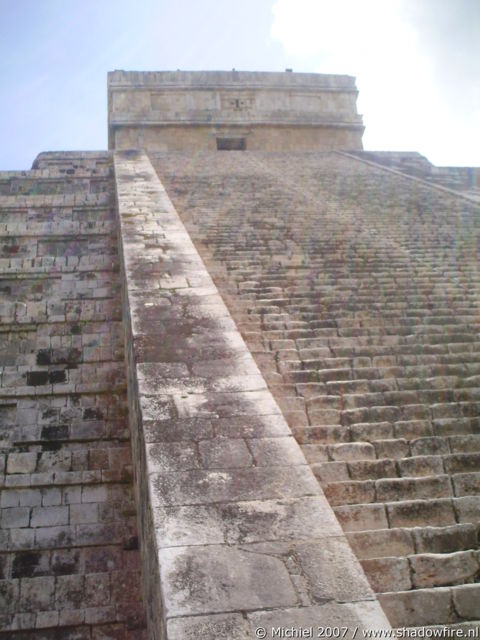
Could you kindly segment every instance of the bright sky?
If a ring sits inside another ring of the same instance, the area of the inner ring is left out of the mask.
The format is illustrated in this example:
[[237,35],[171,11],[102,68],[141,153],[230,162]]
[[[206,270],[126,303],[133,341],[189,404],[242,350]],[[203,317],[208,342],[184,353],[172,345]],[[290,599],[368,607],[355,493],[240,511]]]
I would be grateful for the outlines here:
[[364,147],[371,150],[416,150],[438,165],[480,165],[480,0],[0,0],[0,170],[29,168],[37,153],[48,150],[99,149],[107,148],[106,75],[109,70],[227,69],[277,71],[289,68],[301,72],[344,73],[356,76],[360,94],[357,106],[365,122]]

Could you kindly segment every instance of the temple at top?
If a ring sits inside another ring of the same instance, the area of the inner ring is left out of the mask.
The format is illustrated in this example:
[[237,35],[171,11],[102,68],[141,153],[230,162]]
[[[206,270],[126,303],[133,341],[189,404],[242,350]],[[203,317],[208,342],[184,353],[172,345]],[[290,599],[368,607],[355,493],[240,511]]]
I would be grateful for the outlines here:
[[363,124],[356,108],[357,91],[354,78],[350,76],[284,72],[278,73],[233,71],[190,72],[186,71],[166,72],[135,72],[113,71],[108,75],[109,99],[109,149],[139,148],[162,151],[175,151],[189,149],[221,150],[312,151],[339,149],[362,149]]

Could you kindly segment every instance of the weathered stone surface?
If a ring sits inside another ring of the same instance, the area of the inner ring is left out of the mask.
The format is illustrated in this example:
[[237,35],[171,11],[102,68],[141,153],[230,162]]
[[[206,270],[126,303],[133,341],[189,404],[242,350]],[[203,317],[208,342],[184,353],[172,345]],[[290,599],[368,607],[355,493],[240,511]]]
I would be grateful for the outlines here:
[[384,592],[409,590],[412,586],[410,575],[410,570],[408,561],[404,558],[389,557],[381,558],[375,558],[362,561],[362,566],[373,589],[378,593]]
[[297,602],[297,595],[284,564],[280,559],[255,552],[250,553],[244,550],[223,546],[210,545],[205,547],[167,549],[160,551],[160,565],[167,617],[180,616],[246,609],[251,610],[278,607],[294,606]]
[[431,527],[417,528],[413,529],[412,534],[415,544],[416,549],[418,553],[450,553],[456,550],[473,549],[476,547],[476,527],[472,524],[460,524],[447,527]]
[[264,540],[287,540],[292,539],[301,540],[340,534],[341,530],[325,500],[319,496],[313,496],[308,498],[229,503],[208,506],[168,507],[155,509],[154,516],[155,525],[159,533],[158,543],[167,547],[179,545],[214,544],[226,541],[230,543],[246,543]]
[[[467,220],[473,238],[478,232],[478,207],[470,200],[343,154],[276,155],[265,152],[217,155],[206,152],[192,162],[181,153],[156,152],[151,154],[157,169],[294,432],[346,531],[365,534],[356,547],[373,562],[376,557],[374,537],[380,530],[378,552],[389,566],[403,567],[402,588],[410,589],[405,557],[427,552],[452,553],[477,548],[477,542],[457,524],[477,522],[478,462],[476,436],[478,430],[477,345],[476,322],[466,298],[458,293],[459,282],[476,300],[475,251],[466,239],[463,221]],[[463,255],[469,276],[462,275],[439,228],[441,223],[465,250]],[[402,624],[410,624],[407,609]],[[433,526],[438,532],[432,536],[427,531]],[[471,449],[463,438],[472,438]]]
[[294,552],[297,561],[309,583],[309,588],[314,602],[322,602],[328,599],[333,599],[338,602],[351,602],[362,600],[373,599],[374,595],[360,567],[355,561],[355,557],[349,545],[342,536],[338,538],[327,538],[322,545],[298,544]]
[[212,469],[218,468],[225,469],[249,467],[253,466],[254,461],[245,441],[238,439],[216,439],[212,440],[200,442],[198,446],[202,467]]
[[361,505],[348,505],[340,506],[335,508],[335,513],[340,523],[345,531],[356,531],[382,529],[388,528],[389,523],[387,517],[385,505],[381,504],[365,504]]
[[[43,154],[32,172],[0,174],[0,206],[2,214],[1,244],[16,248],[10,257],[0,256],[0,286],[4,302],[12,301],[11,306],[1,305],[0,365],[0,417],[2,448],[8,454],[0,456],[2,492],[0,522],[1,557],[0,573],[5,599],[0,626],[4,635],[55,638],[92,638],[113,623],[116,635],[146,637],[141,589],[138,582],[139,560],[131,486],[131,460],[128,428],[125,420],[126,402],[122,331],[119,300],[120,287],[116,241],[111,157],[106,153]],[[122,596],[111,586],[116,570],[128,566],[132,590]]]
[[286,467],[254,467],[243,470],[229,469],[205,471],[188,471],[165,474],[152,474],[152,503],[159,506],[174,505],[201,504],[261,499],[300,497],[314,494],[318,491],[316,482],[306,465]]
[[[266,631],[266,638],[278,637],[278,629],[306,629],[305,634],[311,633],[313,638],[321,630],[321,635],[327,635],[331,632],[325,628],[338,627],[338,632],[350,640],[356,636],[355,630],[388,629],[389,624],[378,603],[374,601],[366,601],[349,604],[329,603],[315,606],[292,609],[277,610],[248,614],[248,618],[253,632],[260,627]],[[324,623],[328,620],[329,624]]]
[[410,557],[409,561],[413,571],[412,578],[413,583],[416,588],[426,588],[436,586],[441,586],[455,584],[459,584],[473,580],[478,573],[479,567],[477,557],[473,551],[460,551],[462,552],[438,554],[426,554]]
[[429,526],[442,526],[454,524],[456,522],[453,504],[450,500],[433,500],[429,501],[421,500],[416,500],[387,504],[387,512],[392,527],[412,527],[421,526],[427,520]]
[[[125,319],[129,332],[128,370],[131,401],[130,412],[137,469],[137,491],[140,496],[145,585],[151,635],[158,638],[167,619],[182,617],[182,622],[168,622],[173,634],[198,628],[199,616],[209,615],[206,625],[233,625],[232,634],[238,626],[230,617],[210,620],[210,615],[312,604],[332,597],[347,603],[374,597],[347,543],[332,512],[274,400],[195,251],[193,245],[145,155],[125,152],[115,155],[116,172],[126,296]],[[156,277],[149,300],[138,292],[139,274]],[[198,287],[199,295],[213,296],[212,304],[190,304]],[[165,259],[158,262],[157,246]]]
[[353,532],[348,533],[347,538],[352,548],[359,559],[363,559],[387,557],[400,557],[412,554],[415,548],[412,536],[415,536],[416,530],[412,534],[409,530],[399,529],[378,529],[380,530]]
[[449,588],[442,587],[435,589],[424,589],[397,593],[379,594],[378,599],[393,628],[403,626],[408,619],[410,626],[423,626],[437,624],[447,624],[452,622],[451,606],[452,602],[452,594]]
[[250,627],[244,617],[240,614],[236,613],[230,614],[222,614],[171,619],[168,623],[167,629],[169,640],[196,640],[200,637],[205,640],[244,640],[251,637]]
[[461,618],[464,618],[468,620],[478,620],[478,606],[480,590],[478,584],[467,585],[456,587],[452,589],[453,601],[455,608]]
[[239,149],[302,150],[341,148],[353,149],[361,147],[362,124],[355,107],[356,95],[354,79],[348,76],[290,73],[233,72],[216,71],[204,72],[136,72],[114,71],[109,74],[110,117],[109,148],[124,149],[138,148],[157,149],[228,148]]

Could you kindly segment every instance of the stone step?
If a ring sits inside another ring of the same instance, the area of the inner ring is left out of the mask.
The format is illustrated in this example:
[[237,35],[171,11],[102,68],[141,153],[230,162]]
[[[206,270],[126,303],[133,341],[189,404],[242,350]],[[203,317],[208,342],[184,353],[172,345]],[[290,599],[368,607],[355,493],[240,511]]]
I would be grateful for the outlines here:
[[[335,506],[346,504],[360,504],[374,502],[390,502],[445,498],[453,496],[450,479],[446,474],[414,478],[384,478],[377,480],[328,482],[322,486],[326,496],[331,504]],[[462,486],[469,481],[472,474],[467,474],[469,478],[461,478],[458,482],[463,482]]]
[[361,564],[373,589],[378,593],[449,586],[471,583],[477,579],[480,571],[479,552],[472,550],[442,554],[427,554],[409,555],[405,557],[385,557],[362,560]]
[[364,531],[391,528],[406,528],[432,526],[441,527],[467,523],[477,525],[480,518],[480,495],[457,497],[451,499],[445,498],[422,500],[408,500],[383,503],[342,504],[334,507],[337,516],[345,531]]
[[[471,638],[476,638],[480,637],[480,620],[473,621],[450,624],[446,627],[443,625],[431,625],[423,626],[421,631],[425,633],[425,637],[440,638],[450,638],[454,637]],[[419,633],[418,628],[410,627],[402,628],[401,633],[405,633],[405,637],[418,637]]]
[[[400,477],[405,478],[414,478],[437,475],[448,474],[452,475],[461,474],[458,479],[464,487],[467,479],[476,487],[476,476],[464,478],[463,474],[477,473],[480,468],[479,453],[466,454],[438,455],[413,455],[409,457],[393,458],[375,458],[375,448],[367,443],[357,442],[333,445],[311,445],[304,450],[308,461],[312,464],[316,474],[323,483],[327,481],[323,474],[327,472],[331,481],[338,480],[362,480]],[[337,479],[329,469],[336,462],[338,469],[346,469]],[[407,446],[402,453],[408,453]],[[340,461],[345,464],[339,466]]]
[[436,625],[447,625],[460,622],[478,620],[478,603],[480,599],[480,584],[470,584],[461,586],[418,589],[410,591],[383,593],[377,596],[389,620],[393,627],[416,627]]
[[433,527],[426,524],[422,527],[381,529],[366,531],[359,531],[347,533],[347,537],[358,558],[362,560],[385,557],[404,557],[418,553],[449,553],[478,548],[478,525],[470,523],[458,524],[442,527]]
[[[373,480],[362,480],[324,481],[322,484],[325,494],[332,505],[339,506],[343,504],[360,504],[374,502],[402,502],[416,500],[446,498],[454,495],[457,497],[480,496],[480,471],[471,473],[458,473],[451,476],[444,474],[432,475],[417,477],[404,477],[400,478],[390,477]],[[321,476],[322,472],[329,473],[325,470],[329,463],[319,463],[312,466],[314,472],[322,480]],[[392,468],[386,465],[387,470]]]

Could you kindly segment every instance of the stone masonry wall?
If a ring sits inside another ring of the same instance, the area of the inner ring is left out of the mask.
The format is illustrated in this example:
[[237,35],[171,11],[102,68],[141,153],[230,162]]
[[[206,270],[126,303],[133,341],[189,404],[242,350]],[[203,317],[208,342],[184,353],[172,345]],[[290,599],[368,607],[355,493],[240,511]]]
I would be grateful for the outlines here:
[[116,71],[109,73],[108,82],[109,106],[109,148],[118,150],[131,148],[160,150],[203,149],[216,149],[216,138],[245,138],[247,148],[265,150],[362,149],[363,120],[357,113],[356,104],[357,92],[354,78],[349,76],[284,72],[205,71],[191,72],[178,70],[167,72],[134,72]]
[[277,127],[264,125],[256,127],[231,128],[227,131],[223,131],[219,128],[197,126],[193,127],[165,126],[146,130],[144,126],[124,126],[115,133],[115,149],[133,149],[138,148],[156,151],[161,150],[177,151],[192,148],[215,151],[217,143],[216,137],[244,137],[246,141],[246,147],[250,150],[293,151],[319,149],[325,150],[336,149],[352,149],[360,146],[358,133],[345,128],[331,129],[327,126],[314,128],[289,126]]
[[0,486],[0,636],[14,640],[138,640],[146,638],[139,574],[139,557],[131,482],[132,468],[128,428],[118,265],[111,156],[107,153],[65,153],[39,155],[35,171],[0,174],[0,429]]
[[191,154],[152,154],[152,161],[305,454],[394,627],[445,625],[467,629],[480,627],[480,571],[478,541],[480,514],[480,305],[479,284],[480,208],[471,201],[338,153],[263,153],[246,151]]

